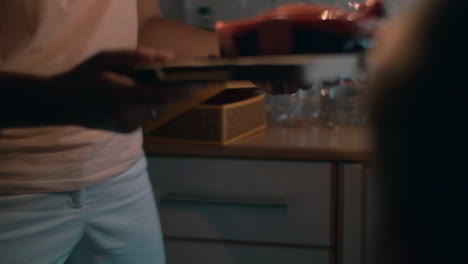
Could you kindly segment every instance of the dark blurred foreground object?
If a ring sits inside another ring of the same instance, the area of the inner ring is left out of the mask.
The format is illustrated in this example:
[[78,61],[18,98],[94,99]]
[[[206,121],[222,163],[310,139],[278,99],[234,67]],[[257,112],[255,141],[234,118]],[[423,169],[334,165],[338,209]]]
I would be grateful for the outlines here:
[[382,195],[382,211],[379,227],[376,232],[380,250],[377,259],[371,260],[368,264],[455,264],[468,263],[468,182],[468,127],[464,124],[467,120],[468,85],[466,81],[467,70],[465,64],[468,60],[468,39],[460,36],[465,33],[468,26],[466,15],[468,8],[468,0],[425,0],[421,9],[416,12],[410,12],[395,22],[396,27],[390,29],[388,37],[381,42],[383,49],[375,50],[382,59],[377,63],[376,73],[372,79],[370,89],[375,93],[372,108],[376,140],[376,173],[379,191]]
[[366,39],[377,25],[376,21],[384,15],[384,8],[382,2],[378,0],[365,0],[364,2],[356,6],[356,12],[350,12],[339,7],[311,4],[290,4],[282,6],[272,11],[267,11],[257,17],[229,22],[217,22],[216,27],[223,56],[238,56],[269,55],[276,54],[332,53],[361,51],[366,49]]

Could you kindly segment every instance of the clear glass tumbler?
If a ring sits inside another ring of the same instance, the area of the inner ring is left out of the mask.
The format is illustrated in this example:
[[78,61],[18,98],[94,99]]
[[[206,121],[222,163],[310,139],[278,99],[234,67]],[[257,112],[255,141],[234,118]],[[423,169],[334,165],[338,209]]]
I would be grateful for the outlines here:
[[333,127],[338,125],[361,124],[366,124],[368,119],[368,115],[366,107],[366,101],[367,81],[358,79],[340,77],[335,80],[323,81],[320,88],[320,123],[329,127]]

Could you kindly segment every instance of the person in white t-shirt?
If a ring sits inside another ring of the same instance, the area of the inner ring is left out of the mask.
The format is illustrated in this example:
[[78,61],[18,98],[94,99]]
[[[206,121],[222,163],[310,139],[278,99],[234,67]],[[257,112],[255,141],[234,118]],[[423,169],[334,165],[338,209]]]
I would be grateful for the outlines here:
[[142,134],[139,127],[154,116],[154,106],[166,98],[180,95],[163,93],[162,87],[147,87],[120,73],[136,64],[206,56],[215,56],[219,53],[214,33],[190,27],[161,17],[158,0],[1,0],[0,6],[0,263],[33,263],[37,264],[62,263],[165,263],[159,220],[146,170],[146,162],[142,149]]

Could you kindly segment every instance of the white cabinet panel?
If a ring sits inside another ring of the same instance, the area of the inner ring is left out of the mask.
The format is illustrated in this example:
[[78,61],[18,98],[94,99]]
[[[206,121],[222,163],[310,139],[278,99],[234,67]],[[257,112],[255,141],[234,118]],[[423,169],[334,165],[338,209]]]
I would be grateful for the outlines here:
[[243,245],[224,244],[212,243],[200,243],[177,241],[166,240],[167,264],[191,264],[195,263],[214,264],[260,264],[264,263],[273,264],[331,264],[331,251],[324,249],[289,248]]
[[378,261],[379,244],[378,233],[379,235],[378,228],[379,228],[378,223],[379,216],[382,214],[381,210],[383,209],[377,186],[377,176],[373,169],[365,168],[365,174],[367,177],[367,208],[366,221],[367,225],[366,234],[367,242],[365,246],[367,255],[367,264],[380,264],[376,261]]
[[341,164],[340,166],[338,204],[339,202],[339,212],[338,216],[339,220],[338,238],[339,242],[338,247],[338,263],[347,264],[364,264],[366,259],[365,252],[365,247],[366,239],[365,235],[366,229],[366,192],[365,188],[366,184],[366,179],[362,164]]
[[332,238],[334,203],[332,196],[333,181],[331,175],[331,163],[279,161],[248,160],[160,157],[149,157],[149,171],[158,196],[160,197],[159,206],[164,234],[169,237],[190,238],[200,238],[222,240],[279,243],[330,247],[335,242]]

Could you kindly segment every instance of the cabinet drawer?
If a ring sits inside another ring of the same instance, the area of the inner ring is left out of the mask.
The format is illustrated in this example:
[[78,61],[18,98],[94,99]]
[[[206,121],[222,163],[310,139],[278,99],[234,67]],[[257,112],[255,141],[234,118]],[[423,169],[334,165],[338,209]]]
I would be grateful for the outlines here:
[[205,263],[228,264],[257,264],[261,263],[276,264],[328,264],[332,263],[331,251],[324,249],[290,248],[275,247],[238,245],[215,243],[199,243],[167,240],[165,243],[168,264],[182,264]]
[[331,164],[325,163],[252,160],[209,159],[198,158],[149,157],[149,170],[158,198],[163,230],[165,237],[188,238],[292,244],[315,246],[332,246],[332,215],[335,205],[332,196],[333,181],[331,174]]

